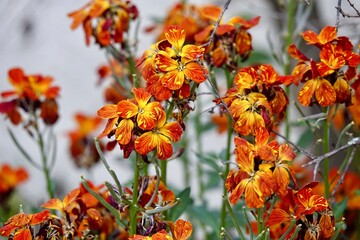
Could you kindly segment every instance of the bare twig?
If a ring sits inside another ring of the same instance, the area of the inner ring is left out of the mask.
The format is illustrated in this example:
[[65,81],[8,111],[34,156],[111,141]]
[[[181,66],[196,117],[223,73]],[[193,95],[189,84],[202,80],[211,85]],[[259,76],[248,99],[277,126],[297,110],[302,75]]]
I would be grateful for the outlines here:
[[355,147],[352,151],[347,163],[344,170],[343,171],[335,187],[332,192],[330,197],[333,198],[334,196],[334,195],[340,186],[344,182],[344,178],[353,160],[357,149]]
[[277,132],[273,130],[272,131],[272,132],[284,140],[291,145],[297,150],[303,154],[311,159],[315,159],[316,157],[316,156],[302,148],[297,145],[289,140],[284,136]]
[[347,144],[340,147],[321,156],[319,156],[315,158],[310,158],[312,159],[311,161],[307,163],[302,165],[302,167],[307,167],[307,166],[315,164],[313,174],[314,172],[314,181],[320,164],[323,160],[333,156],[344,150],[353,146],[357,146],[360,145],[360,136],[349,141]]
[[347,0],[349,4],[355,11],[357,15],[356,17],[360,17],[360,12],[350,0]]
[[338,2],[337,7],[335,7],[337,10],[336,27],[337,28],[338,28],[340,20],[339,21],[340,15],[340,14],[345,18],[360,18],[360,12],[351,1],[352,0],[347,0],[347,1],[351,7],[356,13],[357,14],[352,15],[344,12],[341,6],[342,0],[338,0]]
[[202,45],[202,47],[208,46],[209,45],[213,42],[215,34],[217,30],[217,29],[219,26],[225,12],[228,8],[229,4],[230,4],[231,0],[227,0],[222,8],[222,11],[217,21],[214,25],[214,28],[210,36],[210,38],[208,42]]
[[340,18],[341,4],[342,0],[338,0],[338,3],[336,9],[337,9],[336,20],[336,24],[335,22],[336,29],[338,29],[340,22]]

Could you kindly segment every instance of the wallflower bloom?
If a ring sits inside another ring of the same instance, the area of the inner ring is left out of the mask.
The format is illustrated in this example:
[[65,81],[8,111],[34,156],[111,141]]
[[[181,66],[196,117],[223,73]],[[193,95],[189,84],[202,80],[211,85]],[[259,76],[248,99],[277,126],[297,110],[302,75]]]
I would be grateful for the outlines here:
[[271,107],[266,97],[260,93],[252,92],[246,95],[241,96],[233,101],[229,108],[230,115],[231,114],[236,122],[234,128],[239,134],[244,135],[255,134],[256,129],[260,127],[264,127],[265,128],[268,123],[264,118],[270,118],[271,114]]
[[20,184],[28,179],[28,174],[26,170],[25,169],[21,167],[17,168],[12,168],[10,165],[6,164],[2,164],[0,167],[0,203],[7,198],[7,197],[11,192],[16,187]]
[[[206,54],[205,59],[209,65],[213,65],[217,67],[224,67],[235,70],[239,60],[244,61],[250,56],[252,49],[252,38],[250,34],[247,30],[257,25],[261,17],[255,17],[249,20],[246,20],[238,16],[232,18],[226,23],[220,23],[215,33],[213,41],[210,45],[206,47]],[[212,18],[213,22],[211,22],[200,32],[195,35],[196,42],[203,44],[208,42],[214,28],[214,23],[218,17],[216,17],[218,13],[217,11],[210,11],[214,13]]]
[[143,130],[149,130],[155,127],[158,112],[162,111],[162,107],[159,102],[150,102],[151,95],[143,89],[139,88],[133,88],[133,92],[135,96],[135,99],[126,100],[120,101],[117,105],[113,104],[109,104],[105,106],[98,110],[98,116],[102,118],[109,118],[108,122],[103,132],[99,136],[99,138],[109,135],[115,127],[115,135],[116,139],[121,145],[125,145],[129,143],[132,137],[134,128],[136,123],[139,128]]
[[202,59],[204,52],[204,48],[194,45],[188,44],[184,45],[186,35],[184,30],[177,26],[169,26],[165,32],[165,36],[168,41],[172,46],[174,48],[167,48],[166,51],[161,51],[156,55],[155,59],[155,63],[159,70],[165,74],[161,77],[161,82],[168,88],[172,90],[179,90],[183,85],[185,81],[192,80],[196,82],[196,83],[200,83],[206,80],[207,70],[200,65],[197,61]]
[[[250,208],[258,208],[264,206],[265,198],[273,194],[274,190],[276,186],[273,180],[271,169],[271,165],[264,163],[257,164],[255,158],[255,153],[250,149],[242,145],[240,145],[235,148],[236,162],[239,169],[231,169],[227,177],[225,186],[229,192],[231,192],[229,199],[230,203],[235,204],[244,193],[244,196],[246,205]],[[235,142],[237,138],[236,136]]]
[[190,85],[192,81],[197,84],[199,84],[206,80],[207,71],[201,63],[203,59],[204,49],[202,47],[190,44],[185,44],[186,33],[184,29],[175,25],[166,27],[164,35],[166,39],[161,41],[154,45],[149,50],[145,51],[142,57],[139,61],[137,65],[142,67],[141,72],[147,82],[146,88],[157,100],[167,100],[174,94],[175,97],[182,99],[190,97]]
[[22,119],[20,109],[27,113],[34,113],[40,110],[40,116],[43,120],[45,124],[51,125],[55,123],[59,117],[56,99],[59,95],[60,88],[57,86],[52,86],[53,78],[49,76],[35,75],[25,75],[24,71],[20,68],[13,68],[8,71],[9,81],[14,88],[14,90],[5,91],[1,93],[2,97],[7,99],[12,98],[8,101],[0,102],[0,113],[5,113],[15,125],[20,123]]
[[336,32],[336,28],[331,26],[325,26],[318,35],[312,31],[307,31],[303,33],[304,40],[320,49],[319,57],[319,61],[311,60],[307,57],[293,44],[289,46],[288,51],[291,56],[299,61],[293,72],[295,85],[299,81],[305,82],[298,95],[299,102],[304,106],[308,106],[313,103],[317,103],[321,106],[329,106],[338,103],[344,103],[347,105],[351,105],[351,93],[349,83],[356,75],[356,69],[360,62],[360,56],[353,51],[353,46],[349,39],[343,36],[337,37]]
[[141,154],[141,155],[145,155],[156,148],[156,153],[158,158],[162,160],[167,159],[171,157],[173,153],[172,142],[176,142],[180,140],[183,130],[178,122],[170,122],[166,123],[166,115],[164,111],[159,111],[158,115],[158,119],[155,126],[151,131],[147,131],[138,137],[135,141],[135,150]]
[[45,222],[49,217],[51,213],[47,210],[44,210],[38,213],[32,214],[30,214],[20,213],[13,216],[7,221],[4,224],[4,226],[0,228],[0,236],[3,236],[8,237],[12,236],[12,239],[17,240],[29,240],[34,239],[33,236],[34,226],[39,225]]

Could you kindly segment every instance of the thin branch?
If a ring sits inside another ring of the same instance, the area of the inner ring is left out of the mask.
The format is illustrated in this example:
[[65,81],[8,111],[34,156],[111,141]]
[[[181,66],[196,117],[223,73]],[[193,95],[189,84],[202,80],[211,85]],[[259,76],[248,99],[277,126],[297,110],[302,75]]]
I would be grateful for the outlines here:
[[338,0],[337,8],[336,6],[335,8],[337,9],[336,20],[336,24],[335,22],[336,29],[338,29],[340,22],[340,11],[342,11],[341,8],[341,4],[342,0]]
[[349,4],[355,11],[357,15],[357,17],[360,17],[360,12],[350,0],[347,0]]
[[284,140],[291,145],[297,150],[303,154],[311,159],[315,159],[317,157],[311,153],[307,151],[303,148],[300,147],[286,138],[286,137],[277,132],[273,130],[272,132]]
[[353,160],[357,149],[355,147],[352,151],[347,163],[343,172],[342,173],[340,178],[332,192],[330,197],[333,198],[336,192],[340,186],[344,182],[344,178]]
[[302,167],[307,167],[307,166],[315,164],[313,174],[314,172],[314,181],[320,164],[323,160],[333,156],[344,150],[353,146],[357,146],[360,145],[360,137],[357,137],[348,142],[347,144],[340,147],[321,156],[315,157],[317,158],[312,158],[312,160],[311,161],[307,163],[302,165]]
[[230,4],[231,0],[227,0],[222,8],[222,11],[217,21],[214,25],[214,28],[211,34],[208,42],[202,45],[202,47],[208,46],[209,45],[213,42],[217,29],[219,26],[225,12],[228,8],[229,4]]
[[336,25],[337,29],[339,25],[339,21],[340,13],[345,19],[345,17],[350,18],[360,18],[360,12],[350,0],[347,0],[347,1],[351,7],[357,13],[354,15],[352,15],[344,12],[341,6],[341,4],[342,0],[338,0],[338,4],[337,7],[335,7],[337,10],[337,14]]

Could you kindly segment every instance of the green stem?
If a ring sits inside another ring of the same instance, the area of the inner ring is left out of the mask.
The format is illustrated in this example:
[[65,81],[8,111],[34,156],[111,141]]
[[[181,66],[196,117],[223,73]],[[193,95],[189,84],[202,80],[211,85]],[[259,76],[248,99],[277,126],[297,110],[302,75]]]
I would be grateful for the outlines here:
[[[54,198],[54,191],[53,184],[52,180],[50,176],[50,169],[49,169],[47,156],[45,150],[45,146],[42,134],[41,133],[38,126],[37,121],[36,121],[34,125],[34,128],[37,136],[39,149],[40,151],[42,163],[42,170],[45,176],[46,186],[48,194],[50,198]],[[37,120],[36,116],[35,119]]]
[[136,234],[137,226],[137,221],[138,209],[137,205],[138,201],[138,189],[139,183],[138,185],[139,177],[139,165],[141,158],[139,154],[137,152],[136,154],[136,160],[134,168],[133,186],[132,199],[132,204],[130,208],[130,236],[134,236],[132,235]]
[[[228,118],[228,124],[227,137],[226,154],[225,159],[226,157],[225,169],[223,173],[224,182],[223,187],[223,196],[227,197],[227,190],[225,186],[225,184],[226,178],[230,169],[230,165],[229,163],[231,154],[231,150],[232,130],[232,121],[229,115]],[[222,228],[226,228],[226,217],[227,213],[226,209],[226,205],[223,201],[222,205],[220,219],[220,229]]]
[[102,150],[98,139],[96,138],[94,138],[94,142],[97,152],[98,153],[101,160],[103,164],[109,173],[112,177],[115,182],[116,185],[118,189],[120,196],[124,195],[123,194],[123,191],[122,186],[116,174],[110,167],[106,159]]
[[[289,46],[293,41],[292,36],[293,36],[295,20],[296,10],[296,0],[290,0],[289,2],[288,9],[287,34],[285,38],[285,53],[286,51]],[[290,115],[287,110],[287,112],[285,118],[285,136],[288,140],[290,136]],[[286,54],[286,58],[284,66],[284,74],[288,76],[291,72],[290,58],[289,54]],[[288,98],[290,99],[290,89],[289,87],[285,87],[285,92]]]
[[[203,155],[202,140],[202,132],[201,115],[202,107],[201,105],[201,101],[197,101],[197,112],[194,118],[195,132],[195,133],[197,148],[199,155]],[[199,187],[199,198],[203,203],[204,199],[205,188],[203,180],[203,167],[200,161],[198,161],[197,164],[197,175]]]
[[126,223],[121,217],[117,209],[116,209],[112,206],[100,195],[92,189],[89,185],[87,181],[84,177],[81,177],[81,179],[82,183],[86,190],[102,204],[105,208],[111,212],[111,213],[120,224],[124,227],[126,227],[127,224]]
[[240,239],[245,239],[245,238],[241,230],[239,222],[238,222],[231,206],[229,202],[228,201],[227,197],[224,194],[223,198],[223,202],[227,209],[232,219],[236,230],[238,234]]
[[[328,199],[330,195],[330,191],[329,172],[329,160],[327,157],[323,162],[323,173],[325,192],[325,197]],[[323,152],[324,154],[329,152],[329,124],[326,118],[323,122]],[[327,112],[327,108],[323,111]]]

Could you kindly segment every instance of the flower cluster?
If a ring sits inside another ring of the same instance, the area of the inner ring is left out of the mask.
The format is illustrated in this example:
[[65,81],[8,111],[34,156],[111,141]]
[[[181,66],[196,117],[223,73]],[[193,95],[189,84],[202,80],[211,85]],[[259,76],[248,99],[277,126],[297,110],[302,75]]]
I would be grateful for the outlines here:
[[179,123],[175,122],[167,122],[165,111],[159,102],[151,100],[152,96],[149,92],[141,88],[133,88],[132,92],[134,93],[135,98],[120,101],[116,104],[108,104],[98,110],[98,116],[108,120],[107,124],[104,130],[98,137],[101,138],[106,136],[110,137],[115,135],[116,141],[124,152],[124,157],[127,158],[134,149],[144,157],[151,151],[156,150],[156,154],[158,158],[163,160],[171,157],[173,153],[172,142],[176,142],[180,140],[183,131]]
[[232,169],[229,173],[226,180],[226,188],[231,193],[229,199],[230,203],[234,204],[244,195],[246,205],[250,208],[258,208],[263,207],[267,198],[275,194],[282,196],[286,195],[290,183],[290,179],[294,179],[289,164],[296,156],[288,144],[284,143],[280,144],[275,140],[269,142],[269,134],[265,128],[259,127],[256,132],[254,145],[242,138],[236,137],[234,139],[236,147],[234,151],[236,157],[237,169]]
[[234,81],[235,86],[229,89],[224,97],[213,100],[225,109],[224,104],[225,104],[234,121],[234,130],[238,133],[245,136],[250,134],[255,135],[257,129],[261,127],[267,128],[268,132],[272,130],[274,125],[278,125],[278,121],[282,119],[285,113],[288,101],[285,91],[281,88],[280,84],[288,85],[292,83],[293,78],[290,76],[280,76],[271,65],[261,65],[254,67],[249,67],[243,68],[237,72]]
[[52,86],[53,78],[49,76],[35,75],[25,75],[24,71],[20,68],[14,68],[9,70],[8,75],[10,84],[14,87],[14,90],[5,91],[1,93],[1,96],[6,99],[11,99],[6,101],[0,102],[0,113],[5,113],[12,123],[16,125],[24,121],[22,111],[26,113],[29,117],[28,122],[25,122],[24,125],[32,125],[34,120],[34,114],[37,119],[38,110],[41,110],[39,115],[45,124],[52,125],[58,120],[58,108],[56,98],[58,97],[60,88],[57,86]]
[[323,196],[314,194],[313,189],[317,183],[316,182],[308,184],[299,190],[289,190],[285,196],[281,197],[276,206],[271,211],[266,224],[271,230],[272,238],[278,238],[287,232],[286,237],[290,237],[295,232],[294,223],[300,227],[298,234],[298,239],[330,239],[334,232],[334,228],[335,224],[334,217],[331,207],[327,201]]
[[80,9],[68,14],[73,20],[71,27],[72,29],[76,29],[82,23],[85,34],[85,41],[88,46],[90,43],[90,38],[94,37],[97,43],[101,46],[108,46],[113,43],[123,43],[125,38],[124,34],[128,31],[130,20],[136,19],[138,15],[138,11],[136,7],[128,1],[118,0],[93,0]]
[[360,63],[360,55],[354,52],[353,45],[347,37],[343,36],[337,37],[336,28],[331,26],[325,26],[319,34],[309,30],[303,33],[303,37],[307,44],[312,45],[320,50],[318,62],[304,55],[294,44],[290,45],[288,50],[289,54],[299,62],[293,70],[294,82],[297,83],[298,81],[305,82],[298,94],[298,99],[301,104],[305,106],[311,105],[315,103],[321,106],[329,106],[338,103],[344,103],[351,106],[352,100],[352,96],[349,82],[356,77],[356,69]]
[[[238,16],[232,18],[226,23],[220,24],[216,30],[210,45],[206,47],[206,51],[205,60],[210,66],[225,67],[231,70],[237,70],[238,62],[245,61],[249,57],[252,50],[252,38],[248,30],[258,24],[260,17],[255,17],[249,20],[246,20]],[[210,41],[210,37],[214,29],[214,25],[212,24],[194,36],[197,43],[206,44]]]

